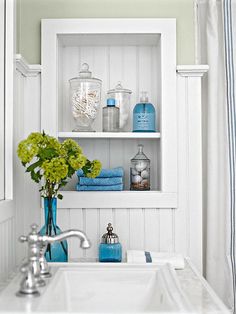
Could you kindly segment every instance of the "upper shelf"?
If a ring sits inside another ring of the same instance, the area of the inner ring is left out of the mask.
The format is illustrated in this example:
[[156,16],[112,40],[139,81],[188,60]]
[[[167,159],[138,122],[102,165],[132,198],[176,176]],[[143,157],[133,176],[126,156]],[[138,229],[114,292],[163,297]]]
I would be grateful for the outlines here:
[[58,132],[58,137],[61,138],[113,138],[122,139],[120,138],[129,139],[156,139],[161,137],[160,133],[158,132],[149,133],[149,132],[144,133],[126,132]]

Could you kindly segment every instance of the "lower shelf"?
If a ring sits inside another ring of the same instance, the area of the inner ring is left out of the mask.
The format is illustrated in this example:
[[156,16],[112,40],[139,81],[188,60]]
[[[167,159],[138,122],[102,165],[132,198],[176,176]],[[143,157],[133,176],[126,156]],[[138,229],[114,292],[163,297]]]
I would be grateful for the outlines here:
[[158,191],[136,191],[96,192],[90,192],[64,191],[60,193],[63,195],[63,199],[58,201],[58,208],[177,208],[177,193],[166,193]]

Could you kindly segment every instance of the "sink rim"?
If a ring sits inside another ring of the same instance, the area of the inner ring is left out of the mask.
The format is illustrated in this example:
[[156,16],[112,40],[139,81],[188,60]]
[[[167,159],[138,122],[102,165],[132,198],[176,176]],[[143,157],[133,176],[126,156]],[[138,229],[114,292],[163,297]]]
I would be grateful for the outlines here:
[[[52,289],[54,282],[58,280],[60,275],[68,271],[84,271],[82,270],[91,271],[99,271],[100,274],[102,269],[104,271],[115,271],[124,270],[135,272],[143,271],[147,272],[152,271],[159,272],[159,276],[161,276],[164,283],[164,289],[170,299],[175,304],[177,308],[175,313],[183,313],[191,311],[192,313],[192,306],[182,289],[178,280],[178,277],[175,270],[171,264],[158,265],[154,264],[139,264],[117,263],[96,263],[90,262],[88,263],[50,263],[52,274],[53,272],[53,277],[48,285],[47,289],[49,293]],[[41,298],[47,298],[45,290]]]

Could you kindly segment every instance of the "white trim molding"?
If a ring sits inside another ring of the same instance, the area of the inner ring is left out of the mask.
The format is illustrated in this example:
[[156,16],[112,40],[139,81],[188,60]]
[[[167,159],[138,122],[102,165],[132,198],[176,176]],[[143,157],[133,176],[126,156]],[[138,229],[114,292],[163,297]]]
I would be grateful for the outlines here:
[[24,57],[19,54],[16,54],[15,56],[15,60],[16,68],[20,73],[26,77],[34,77],[41,73],[41,65],[37,64],[32,64],[32,65],[27,62],[24,58]]
[[177,73],[182,76],[189,77],[200,77],[204,76],[204,74],[208,72],[209,68],[209,66],[207,65],[178,65],[176,69],[177,69]]
[[5,53],[5,200],[13,200],[13,101],[14,89],[13,85],[14,79],[13,58],[14,54],[14,1],[6,1],[6,23],[5,36],[6,40]]

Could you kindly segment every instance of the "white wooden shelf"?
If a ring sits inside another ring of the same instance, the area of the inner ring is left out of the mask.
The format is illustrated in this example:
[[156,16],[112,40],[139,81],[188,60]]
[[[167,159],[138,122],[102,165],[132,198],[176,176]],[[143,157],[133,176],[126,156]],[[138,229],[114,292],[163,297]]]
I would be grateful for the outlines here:
[[88,191],[84,192],[78,191],[62,191],[63,199],[58,201],[58,208],[114,208],[114,204],[118,208],[177,208],[177,193],[166,193],[158,191],[94,191]]
[[[76,178],[72,178],[64,193],[64,199],[58,204],[59,208],[177,208],[177,135],[176,94],[176,19],[44,19],[42,23],[42,71],[41,78],[42,84],[41,129],[50,134],[62,140],[68,138],[78,139],[85,155],[90,159],[96,159],[100,160],[104,168],[123,167],[125,171],[124,185],[127,190],[129,185],[130,160],[137,152],[137,146],[139,142],[144,142],[144,152],[151,161],[151,186],[157,190],[147,191],[136,191],[82,192],[74,191]],[[124,86],[132,90],[129,117],[124,132],[102,132],[102,115],[101,109],[93,125],[96,132],[66,132],[74,129],[74,120],[72,116],[69,93],[69,80],[78,75],[78,68],[84,62],[89,63],[94,76],[102,80],[101,104],[105,104],[105,97],[107,89],[114,86],[121,80]],[[138,102],[141,90],[147,90],[151,102],[156,106],[158,130],[161,125],[161,132],[145,133],[129,132],[132,128],[132,115],[133,105]]]
[[143,133],[135,132],[59,132],[58,135],[59,138],[92,138],[90,139],[97,138],[107,138],[122,139],[120,138],[129,139],[157,139],[161,137],[160,133],[158,132],[147,132]]

